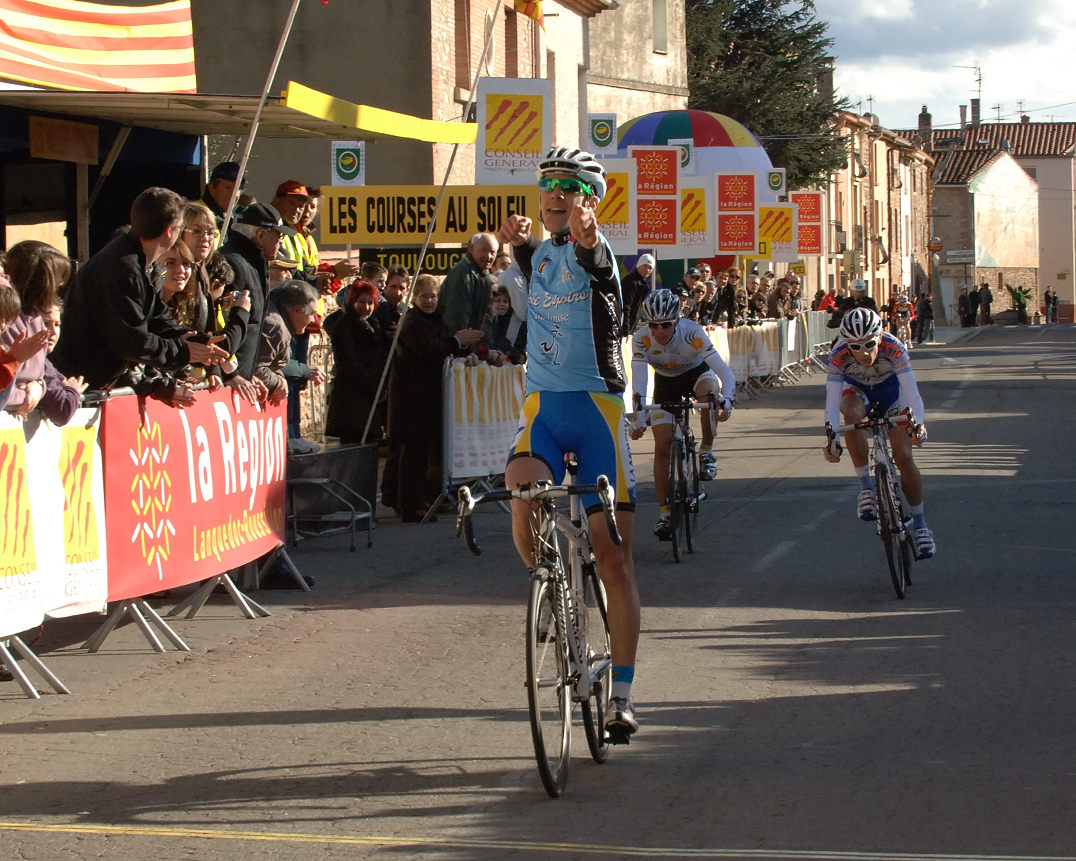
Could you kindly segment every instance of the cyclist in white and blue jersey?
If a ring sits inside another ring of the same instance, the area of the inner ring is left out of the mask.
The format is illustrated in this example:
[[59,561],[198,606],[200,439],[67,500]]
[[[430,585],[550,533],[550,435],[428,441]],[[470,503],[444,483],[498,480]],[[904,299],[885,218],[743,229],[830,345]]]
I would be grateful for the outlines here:
[[[851,309],[842,319],[840,335],[828,362],[827,391],[825,418],[827,430],[838,427],[842,418],[847,425],[865,420],[869,409],[877,407],[893,418],[911,413],[918,423],[914,435],[912,427],[896,428],[890,437],[893,455],[912,517],[916,557],[921,560],[935,555],[935,539],[925,520],[922,476],[914,461],[913,446],[920,446],[926,441],[925,410],[907,351],[897,338],[884,331],[880,316],[869,307]],[[868,466],[869,445],[866,431],[852,430],[844,436],[861,488],[857,502],[857,514],[861,520],[877,520],[876,501]],[[824,449],[825,460],[835,463],[840,460],[842,449],[839,437],[833,435]]]
[[[619,335],[623,307],[615,256],[596,225],[595,210],[607,187],[604,170],[590,153],[557,146],[539,162],[540,217],[551,238],[539,244],[530,234],[530,219],[512,215],[501,227],[501,237],[513,243],[516,260],[529,283],[528,300],[527,392],[505,477],[507,488],[543,480],[563,481],[565,452],[575,452],[580,484],[593,484],[601,473],[607,476],[615,488],[617,525],[624,541],[619,546],[612,544],[597,496],[583,496],[598,571],[607,593],[613,668],[610,712],[605,724],[611,743],[625,743],[637,729],[631,693],[641,616],[631,548],[634,519],[635,485],[623,399],[627,382]],[[513,538],[528,568],[535,565],[527,502],[513,501]]]

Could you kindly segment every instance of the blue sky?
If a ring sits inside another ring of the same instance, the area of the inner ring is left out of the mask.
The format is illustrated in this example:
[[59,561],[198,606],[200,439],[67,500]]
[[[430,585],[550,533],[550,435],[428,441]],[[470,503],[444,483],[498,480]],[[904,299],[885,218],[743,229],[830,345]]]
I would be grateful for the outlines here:
[[868,96],[874,96],[873,111],[888,128],[915,128],[920,107],[927,103],[936,127],[959,123],[958,107],[976,96],[975,71],[957,66],[979,66],[982,71],[982,120],[993,121],[999,115],[993,106],[1001,104],[1001,121],[1017,121],[1019,100],[1033,121],[1076,121],[1076,10],[1075,0],[815,0],[818,17],[828,23],[837,61],[835,81],[838,89],[861,113],[869,110]]

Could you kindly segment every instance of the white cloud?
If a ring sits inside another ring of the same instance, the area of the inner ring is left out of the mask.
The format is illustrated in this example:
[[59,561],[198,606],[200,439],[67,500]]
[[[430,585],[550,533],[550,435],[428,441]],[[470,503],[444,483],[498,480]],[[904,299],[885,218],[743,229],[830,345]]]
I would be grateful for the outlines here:
[[953,67],[979,65],[982,70],[982,116],[988,122],[998,115],[992,106],[1001,104],[1002,121],[1016,121],[1019,99],[1033,120],[1076,120],[1076,104],[1039,111],[1076,100],[1071,82],[1076,76],[1076,4],[1061,0],[905,0],[897,5],[901,14],[880,19],[871,0],[817,0],[818,17],[829,22],[837,63],[835,80],[840,93],[868,111],[868,96],[874,96],[873,110],[888,128],[915,128],[922,104],[928,104],[937,126],[958,123],[958,107],[976,96],[973,70]]

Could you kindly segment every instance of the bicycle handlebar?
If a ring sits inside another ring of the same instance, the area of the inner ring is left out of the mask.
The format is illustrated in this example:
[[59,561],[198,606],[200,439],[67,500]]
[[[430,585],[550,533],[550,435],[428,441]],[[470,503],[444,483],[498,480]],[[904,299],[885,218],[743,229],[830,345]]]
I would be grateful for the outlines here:
[[[707,401],[683,401],[671,403],[654,403],[636,406],[635,412],[672,412],[680,410],[692,411],[696,409],[703,410],[720,410],[719,399],[711,394]],[[732,399],[724,398],[731,401]]]
[[552,485],[548,480],[525,485],[515,490],[504,489],[485,492],[474,496],[466,485],[458,489],[457,537],[463,535],[470,551],[476,556],[481,554],[481,549],[475,539],[471,516],[476,506],[481,503],[506,501],[514,499],[529,502],[552,500],[563,497],[596,494],[600,497],[611,540],[618,546],[623,542],[615,519],[615,502],[613,488],[607,477],[601,474],[594,485]]
[[827,424],[826,428],[827,434],[831,439],[836,433],[845,433],[852,430],[869,430],[884,423],[891,427],[904,426],[909,426],[917,436],[922,425],[917,422],[913,413],[909,410],[907,415],[894,418],[888,418],[883,415],[870,415],[862,421],[853,424],[843,425],[833,429]]

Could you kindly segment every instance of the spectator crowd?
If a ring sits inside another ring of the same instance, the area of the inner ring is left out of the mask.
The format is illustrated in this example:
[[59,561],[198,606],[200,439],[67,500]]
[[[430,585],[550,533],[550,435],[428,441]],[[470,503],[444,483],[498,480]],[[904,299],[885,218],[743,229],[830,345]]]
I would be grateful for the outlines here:
[[[315,452],[319,446],[302,438],[301,393],[309,386],[328,385],[326,434],[344,443],[387,442],[389,455],[382,485],[383,501],[408,521],[420,520],[441,490],[441,365],[448,355],[499,366],[526,361],[526,286],[496,235],[475,234],[459,264],[443,279],[423,274],[415,283],[406,268],[350,261],[322,262],[311,231],[321,192],[292,179],[280,184],[270,204],[246,196],[228,219],[224,218],[238,179],[238,165],[229,161],[214,168],[202,199],[192,202],[165,188],[146,188],[131,204],[129,223],[116,230],[109,242],[80,267],[51,245],[37,241],[18,242],[0,256],[0,408],[24,420],[34,412],[60,426],[69,422],[87,390],[128,390],[181,409],[194,403],[198,390],[230,388],[252,404],[286,404],[290,454]],[[320,363],[309,361],[312,335],[326,340],[333,372],[326,380]]]

